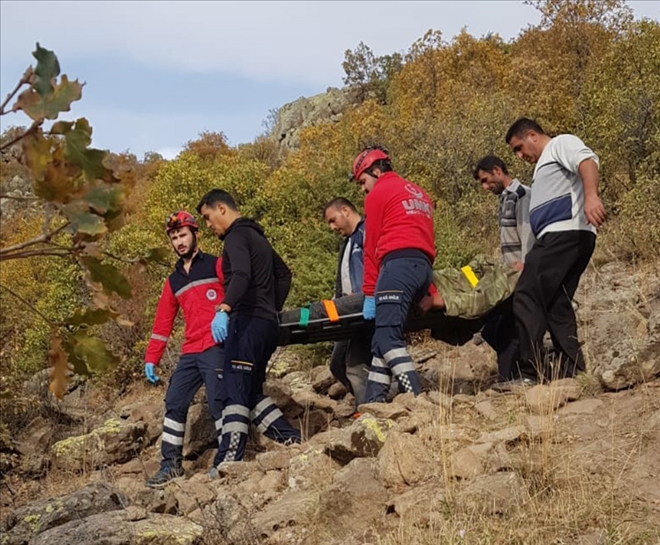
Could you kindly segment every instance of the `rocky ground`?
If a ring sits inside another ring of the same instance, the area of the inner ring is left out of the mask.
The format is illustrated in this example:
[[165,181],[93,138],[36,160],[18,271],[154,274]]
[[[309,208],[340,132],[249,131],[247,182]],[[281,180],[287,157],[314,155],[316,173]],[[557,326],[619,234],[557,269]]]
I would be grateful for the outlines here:
[[2,544],[256,544],[571,544],[660,544],[660,277],[656,266],[637,270],[617,262],[588,271],[576,298],[581,333],[589,361],[588,375],[501,394],[489,388],[494,370],[493,356],[487,346],[473,342],[457,349],[425,338],[416,339],[412,352],[428,390],[418,398],[399,394],[392,403],[360,406],[361,417],[354,419],[351,399],[323,366],[281,366],[291,355],[285,350],[268,382],[268,392],[306,435],[303,445],[284,447],[254,435],[245,462],[230,464],[220,479],[211,481],[205,474],[213,454],[214,430],[200,394],[190,412],[185,447],[187,479],[157,491],[146,488],[143,481],[157,470],[164,390],[136,382],[123,397],[111,396],[86,383],[76,384],[61,403],[44,394],[44,375],[26,384],[26,395],[42,404],[38,416],[26,424],[12,446],[5,446],[1,486]]

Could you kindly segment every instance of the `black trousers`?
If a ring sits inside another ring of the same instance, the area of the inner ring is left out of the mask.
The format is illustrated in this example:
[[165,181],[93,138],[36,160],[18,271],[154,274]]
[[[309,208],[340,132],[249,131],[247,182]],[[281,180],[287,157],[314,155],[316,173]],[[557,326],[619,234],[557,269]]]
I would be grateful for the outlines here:
[[515,318],[513,312],[513,295],[504,301],[494,310],[487,317],[484,326],[481,332],[482,338],[495,350],[497,355],[498,373],[500,380],[509,380],[514,378],[519,349]]
[[182,355],[176,368],[170,380],[165,399],[165,414],[161,444],[161,468],[164,469],[181,466],[185,427],[188,410],[195,394],[204,383],[205,386],[208,406],[215,423],[219,444],[221,439],[221,432],[223,405],[221,398],[222,373],[224,362],[224,350],[222,346],[216,345],[201,353],[187,354]]
[[[519,345],[519,353],[517,375],[535,379],[553,379],[573,376],[586,369],[584,359],[577,336],[577,325],[572,303],[579,281],[594,251],[596,235],[588,231],[574,230],[547,234],[537,241],[526,257],[524,268],[513,295],[513,308]],[[560,353],[560,361],[556,368],[550,369],[542,359],[543,337],[546,331],[550,332],[554,347]]]
[[271,400],[263,396],[263,384],[265,380],[268,361],[277,346],[278,334],[278,321],[239,315],[230,317],[228,337],[225,342],[225,356],[224,377],[219,390],[223,404],[222,421],[222,432],[218,453],[214,462],[215,467],[224,461],[239,461],[243,459],[247,442],[250,419],[264,432],[269,428],[273,428],[273,434],[268,436],[282,442],[300,442],[300,433],[289,424],[279,409],[275,407]]

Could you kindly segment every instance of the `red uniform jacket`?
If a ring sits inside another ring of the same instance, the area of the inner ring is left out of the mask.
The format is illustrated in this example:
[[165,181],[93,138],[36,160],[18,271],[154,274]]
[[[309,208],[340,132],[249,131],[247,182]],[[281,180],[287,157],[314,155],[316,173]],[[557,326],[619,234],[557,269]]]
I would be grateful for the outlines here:
[[224,297],[223,278],[220,258],[199,251],[194,257],[188,274],[184,271],[182,258],[178,261],[174,271],[166,281],[158,304],[151,337],[145,356],[145,362],[159,364],[172,330],[175,318],[180,307],[182,308],[185,325],[185,338],[182,348],[182,354],[200,353],[216,344],[211,335],[211,323],[215,315],[215,307],[221,303]]
[[379,178],[365,200],[365,211],[366,221],[364,251],[364,274],[363,293],[368,296],[373,296],[382,260],[390,252],[403,249],[417,249],[425,253],[433,264],[435,257],[435,247],[432,202],[424,190],[393,172],[387,172]]

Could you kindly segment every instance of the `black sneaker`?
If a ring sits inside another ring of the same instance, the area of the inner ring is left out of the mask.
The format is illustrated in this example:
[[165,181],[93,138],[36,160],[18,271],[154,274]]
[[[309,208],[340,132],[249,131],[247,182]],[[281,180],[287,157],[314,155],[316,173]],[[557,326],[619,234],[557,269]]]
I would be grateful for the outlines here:
[[171,467],[169,468],[161,468],[156,475],[146,481],[148,487],[157,489],[165,487],[169,483],[181,480],[186,476],[182,467]]

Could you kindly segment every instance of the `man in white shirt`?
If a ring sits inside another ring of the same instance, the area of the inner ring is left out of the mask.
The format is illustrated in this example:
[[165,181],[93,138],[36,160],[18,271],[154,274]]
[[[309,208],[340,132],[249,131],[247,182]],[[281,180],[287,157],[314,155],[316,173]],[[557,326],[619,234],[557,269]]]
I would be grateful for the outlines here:
[[[534,171],[530,207],[530,224],[537,241],[527,256],[524,268],[514,293],[513,306],[520,346],[518,364],[522,379],[538,380],[571,377],[585,370],[584,358],[578,341],[576,317],[571,303],[580,279],[594,251],[597,227],[605,221],[606,213],[598,194],[599,159],[577,136],[565,134],[552,138],[533,120],[521,117],[507,130],[506,141],[516,156],[536,166]],[[540,356],[545,330],[550,332],[554,346],[559,351],[560,360],[554,369],[546,369]]]

